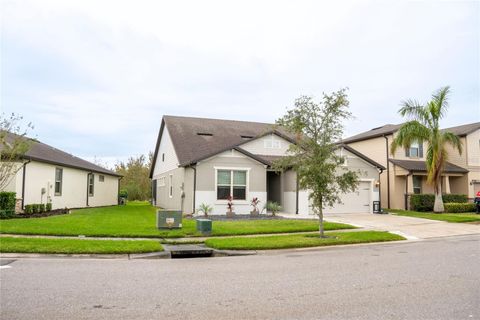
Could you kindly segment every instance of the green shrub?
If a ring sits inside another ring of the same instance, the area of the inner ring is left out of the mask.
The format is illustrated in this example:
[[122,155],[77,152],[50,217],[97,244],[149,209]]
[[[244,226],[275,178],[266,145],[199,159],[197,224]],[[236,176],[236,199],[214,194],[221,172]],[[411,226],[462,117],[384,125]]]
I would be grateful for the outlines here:
[[466,194],[445,194],[442,196],[444,203],[466,203],[468,202],[468,198]]
[[13,217],[14,215],[15,217],[15,211],[11,210],[4,210],[0,209],[0,219],[8,219]]
[[33,212],[33,205],[31,204],[27,205],[25,205],[24,208],[24,213],[27,214],[32,214]]
[[452,213],[457,213],[474,212],[475,210],[475,204],[473,203],[446,203],[444,204],[445,212]]
[[46,211],[49,212],[52,210],[52,203],[50,202],[46,204]]
[[15,210],[16,202],[16,193],[14,192],[0,192],[0,210],[16,211]]
[[39,213],[40,211],[40,204],[35,204],[31,205],[33,206],[33,213]]
[[46,211],[46,207],[45,204],[40,204],[40,212],[43,213]]
[[[410,196],[410,209],[414,211],[426,212],[433,211],[435,196],[434,194],[414,194]],[[451,203],[467,203],[469,198],[464,194],[444,194],[442,197],[444,204]]]
[[435,196],[432,194],[414,194],[410,196],[410,209],[414,211],[426,212],[434,210],[433,209]]

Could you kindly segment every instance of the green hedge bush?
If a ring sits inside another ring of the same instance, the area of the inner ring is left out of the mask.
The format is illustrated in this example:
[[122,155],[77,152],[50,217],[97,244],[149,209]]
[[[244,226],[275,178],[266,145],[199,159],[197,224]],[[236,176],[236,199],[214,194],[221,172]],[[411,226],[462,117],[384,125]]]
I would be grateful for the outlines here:
[[33,212],[33,205],[31,204],[27,204],[29,205],[25,205],[24,208],[24,213],[27,214],[32,214]]
[[44,209],[46,209],[45,204],[41,204],[39,205],[40,207],[40,212],[43,213],[47,210]]
[[48,212],[52,210],[52,203],[50,202],[49,201],[46,205],[46,211]]
[[475,210],[475,204],[473,203],[446,203],[444,204],[445,212],[452,213],[459,213],[474,212]]
[[16,211],[15,210],[16,202],[16,193],[14,192],[0,192],[0,210]]
[[15,216],[15,211],[11,210],[4,210],[0,209],[0,219],[7,219],[11,218]]
[[[410,209],[415,211],[426,212],[433,211],[435,196],[434,194],[411,194],[410,197]],[[466,195],[462,194],[445,194],[442,196],[444,204],[449,203],[467,203],[468,199]]]

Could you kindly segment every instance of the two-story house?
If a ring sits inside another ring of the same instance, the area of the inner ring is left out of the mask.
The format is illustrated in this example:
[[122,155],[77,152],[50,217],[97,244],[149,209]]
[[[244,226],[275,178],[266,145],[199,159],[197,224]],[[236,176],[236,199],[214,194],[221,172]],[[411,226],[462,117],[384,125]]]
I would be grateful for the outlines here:
[[[150,176],[152,180],[152,198],[156,206],[168,209],[181,210],[186,213],[193,213],[202,202],[213,207],[213,214],[225,214],[228,196],[233,196],[235,213],[244,214],[252,210],[250,202],[256,196],[259,200],[261,209],[267,201],[274,201],[280,204],[284,213],[307,215],[312,214],[308,190],[300,190],[297,184],[296,173],[290,170],[279,173],[272,169],[272,162],[286,155],[291,144],[296,140],[280,128],[276,128],[273,124],[240,121],[168,116],[163,116],[154,155]],[[345,166],[360,173],[360,185],[356,191],[342,196],[343,203],[326,210],[327,213],[373,212],[373,201],[379,201],[379,173],[386,168],[349,146],[340,146],[337,151],[346,158]]]
[[[408,194],[433,193],[433,187],[426,183],[426,174],[425,151],[427,147],[426,143],[420,144],[416,143],[411,145],[408,149],[399,148],[392,156],[390,152],[390,146],[402,124],[395,125],[387,124],[345,139],[341,142],[352,147],[387,168],[380,176],[381,186],[381,197],[382,207],[398,209],[404,209],[408,207]],[[476,192],[480,190],[480,122],[469,124],[443,129],[454,133],[460,137],[463,145],[463,150],[462,154],[448,146],[448,161],[443,173],[442,188],[443,193],[467,194],[469,198],[473,198]]]

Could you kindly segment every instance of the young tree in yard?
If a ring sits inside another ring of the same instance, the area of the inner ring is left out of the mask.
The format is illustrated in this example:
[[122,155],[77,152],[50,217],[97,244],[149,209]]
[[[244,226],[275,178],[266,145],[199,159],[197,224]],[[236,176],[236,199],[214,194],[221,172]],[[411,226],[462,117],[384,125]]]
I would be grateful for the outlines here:
[[115,165],[115,172],[122,175],[123,177],[120,181],[120,189],[127,191],[129,200],[148,200],[151,196],[151,186],[149,176],[149,170],[152,157],[150,154],[148,162],[144,154],[137,157],[130,157],[127,162],[120,162]]
[[440,130],[439,121],[446,116],[448,105],[449,86],[440,89],[432,95],[432,99],[424,105],[419,104],[416,100],[408,100],[404,102],[399,112],[403,116],[412,119],[405,123],[399,130],[391,145],[391,153],[394,154],[398,147],[409,148],[413,142],[422,143],[426,141],[428,145],[426,156],[427,176],[427,182],[434,187],[435,198],[434,207],[434,212],[439,213],[443,212],[444,208],[442,196],[441,177],[448,155],[446,148],[448,143],[461,154],[462,152],[462,143],[458,136],[450,132]]
[[[27,129],[22,129],[21,125],[22,117],[13,113],[9,116],[5,116],[4,114],[0,114],[0,190],[3,190],[9,183],[12,178],[22,167],[23,157],[30,147],[30,140],[26,137]],[[27,128],[33,129],[32,123],[28,123]]]
[[320,237],[324,237],[323,218],[323,210],[327,207],[341,202],[340,194],[355,190],[358,185],[358,174],[343,167],[344,158],[336,154],[337,142],[341,139],[343,131],[343,120],[350,118],[351,114],[348,110],[349,104],[345,88],[329,95],[323,93],[323,98],[319,103],[314,102],[312,97],[302,96],[296,100],[294,108],[275,122],[296,137],[297,143],[290,146],[289,155],[274,163],[274,167],[278,170],[293,169],[297,175],[299,188],[310,191],[309,199],[311,200],[314,212],[319,216],[319,229]]

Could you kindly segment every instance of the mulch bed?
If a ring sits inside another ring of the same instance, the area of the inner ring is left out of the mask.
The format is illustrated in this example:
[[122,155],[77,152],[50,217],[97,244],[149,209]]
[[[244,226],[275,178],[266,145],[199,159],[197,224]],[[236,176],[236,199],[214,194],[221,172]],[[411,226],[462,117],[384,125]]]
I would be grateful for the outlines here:
[[188,217],[188,218],[193,219],[209,219],[215,221],[223,221],[244,220],[279,220],[286,219],[286,218],[279,216],[274,216],[270,215],[262,214],[256,216],[252,216],[249,214],[235,214],[235,216],[231,218],[226,216],[227,215],[210,215],[206,217],[202,215],[200,215],[192,217]]
[[13,219],[18,218],[38,218],[51,216],[58,215],[68,214],[71,211],[68,209],[56,209],[48,212],[38,213],[33,213],[29,214],[23,213],[19,213],[12,217]]

